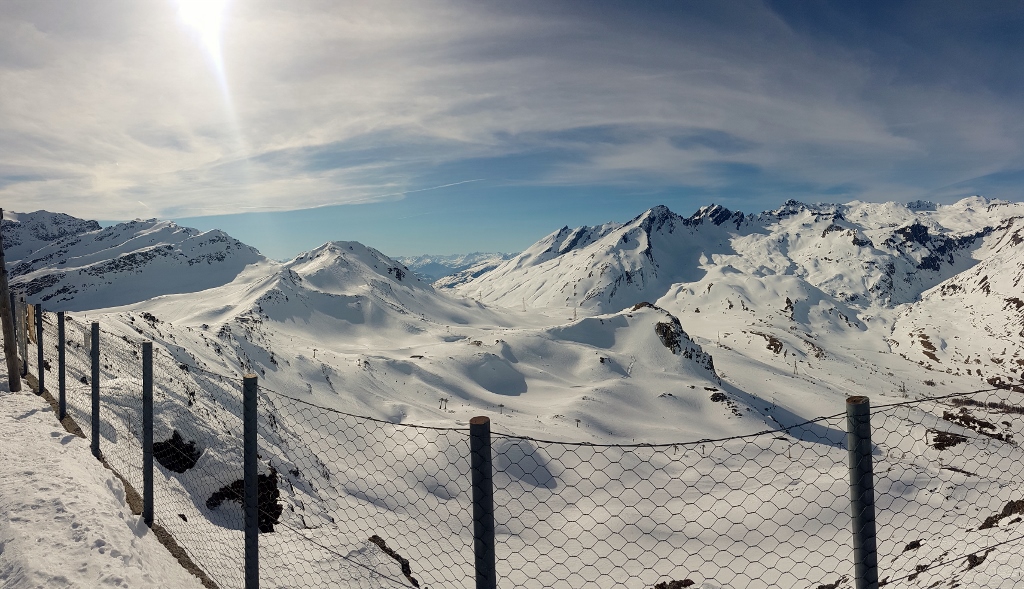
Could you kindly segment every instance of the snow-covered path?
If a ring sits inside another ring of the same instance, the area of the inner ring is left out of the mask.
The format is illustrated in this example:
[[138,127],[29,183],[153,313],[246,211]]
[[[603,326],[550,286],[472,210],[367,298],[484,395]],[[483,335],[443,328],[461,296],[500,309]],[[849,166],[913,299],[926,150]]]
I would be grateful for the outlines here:
[[6,374],[0,374],[0,551],[0,589],[42,588],[147,587],[202,588],[201,584],[180,566],[143,523],[141,517],[133,515],[126,501],[123,483],[91,456],[88,441],[66,432],[47,403],[24,386],[21,393],[9,393]]

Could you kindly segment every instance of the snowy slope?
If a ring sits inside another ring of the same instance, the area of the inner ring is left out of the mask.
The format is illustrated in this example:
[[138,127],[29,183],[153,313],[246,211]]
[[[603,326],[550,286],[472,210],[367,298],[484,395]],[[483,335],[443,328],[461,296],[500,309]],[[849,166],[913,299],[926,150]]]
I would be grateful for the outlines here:
[[903,311],[894,324],[892,337],[895,352],[938,372],[971,375],[984,378],[990,384],[1005,384],[1024,387],[1024,302],[1021,297],[1024,279],[1024,219],[1014,218],[999,226],[993,235],[992,254],[970,269],[925,292],[921,300]]
[[228,283],[248,265],[266,263],[266,259],[254,249],[217,230],[205,232],[179,226],[172,222],[152,220],[136,221],[59,236],[56,232],[48,235],[57,237],[18,261],[8,257],[12,288],[53,310],[77,310],[126,304],[169,293],[198,291]]
[[[719,417],[695,423],[694,435],[763,429],[766,423],[759,417],[733,422],[734,412],[707,401],[707,388],[720,386],[712,361],[668,312],[649,306],[573,322],[570,317],[487,308],[474,301],[443,295],[382,253],[354,242],[334,242],[301,255],[270,273],[257,265],[228,285],[204,291],[200,298],[187,294],[162,296],[105,316],[175,347],[183,360],[193,365],[259,373],[271,389],[314,393],[318,402],[387,419],[423,423],[467,419],[484,408],[520,420],[523,431],[548,432],[550,427],[564,427],[578,417],[620,437],[636,437],[637,431],[612,425],[606,415],[655,411],[680,418],[705,409]],[[677,426],[650,429],[646,435],[678,436]],[[452,406],[439,411],[440,398],[450,399]],[[156,322],[140,319],[139,312],[147,312]],[[600,432],[571,432],[592,438]],[[663,400],[674,395],[692,401]]]
[[505,260],[482,262],[453,274],[442,277],[433,282],[434,287],[440,289],[452,289],[473,280],[494,269],[502,264]]
[[6,589],[52,588],[137,587],[202,588],[199,581],[183,569],[146,527],[141,517],[133,515],[126,502],[123,484],[91,456],[88,442],[65,431],[46,402],[25,389],[20,393],[8,393],[6,369],[0,368],[4,390],[0,394],[0,437],[3,447],[0,463],[0,585]]

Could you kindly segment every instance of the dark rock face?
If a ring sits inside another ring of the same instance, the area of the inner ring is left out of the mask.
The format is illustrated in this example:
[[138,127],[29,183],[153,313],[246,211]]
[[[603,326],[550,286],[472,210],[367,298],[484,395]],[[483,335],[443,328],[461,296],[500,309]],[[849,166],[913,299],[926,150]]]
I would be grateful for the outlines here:
[[940,271],[943,263],[951,265],[955,263],[955,254],[969,248],[981,239],[993,233],[994,229],[990,227],[986,227],[976,232],[955,237],[939,234],[930,234],[928,227],[916,221],[911,225],[897,229],[886,242],[887,246],[902,252],[912,251],[914,245],[920,246],[924,249],[926,254],[917,265],[917,269],[921,270]]
[[746,215],[738,211],[734,212],[720,205],[712,205],[707,207],[703,207],[690,217],[682,221],[683,226],[695,227],[701,225],[706,220],[716,226],[721,226],[727,223],[734,224],[738,230],[746,219]]
[[655,326],[655,330],[664,345],[675,354],[679,354],[682,347],[682,338],[686,336],[677,317],[670,316],[670,320],[666,322],[660,322]]
[[[259,503],[258,528],[260,533],[269,533],[274,531],[274,524],[278,524],[284,507],[280,502],[280,492],[278,488],[279,476],[275,469],[271,468],[270,474],[258,474],[258,490],[257,494]],[[211,495],[206,502],[207,509],[216,509],[226,500],[234,501],[244,506],[244,479],[239,479],[223,487]]]
[[403,574],[410,583],[417,588],[421,587],[419,581],[412,576],[410,563],[408,559],[401,556],[394,550],[387,546],[386,542],[379,535],[374,535],[369,538],[369,541],[377,546],[386,554],[397,561],[400,565]]
[[914,242],[925,246],[929,240],[929,232],[927,227],[916,221],[913,225],[896,230],[894,233],[903,237],[905,242]]
[[174,430],[170,439],[160,442],[154,442],[153,447],[154,458],[164,467],[174,472],[183,473],[194,467],[200,456],[202,451],[197,448],[194,441],[185,441],[178,431]]

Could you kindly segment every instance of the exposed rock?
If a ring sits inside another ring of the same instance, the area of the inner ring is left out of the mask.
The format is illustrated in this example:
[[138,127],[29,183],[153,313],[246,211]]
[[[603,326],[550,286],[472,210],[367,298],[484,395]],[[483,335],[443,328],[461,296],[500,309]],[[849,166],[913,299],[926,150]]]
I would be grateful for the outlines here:
[[[258,474],[258,490],[257,494],[259,506],[258,523],[259,532],[265,533],[274,532],[274,524],[279,524],[279,519],[283,511],[283,506],[280,502],[280,492],[278,488],[279,477],[275,469],[271,468],[269,474]],[[238,479],[213,493],[206,502],[206,507],[212,510],[218,508],[225,500],[234,501],[244,506],[244,479]]]

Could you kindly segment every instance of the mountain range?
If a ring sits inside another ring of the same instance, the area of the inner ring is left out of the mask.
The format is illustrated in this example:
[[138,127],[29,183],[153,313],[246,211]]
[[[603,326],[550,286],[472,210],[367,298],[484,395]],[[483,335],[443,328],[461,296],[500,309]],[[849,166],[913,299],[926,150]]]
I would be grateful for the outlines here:
[[[950,205],[883,203],[809,204],[790,201],[775,210],[749,214],[711,205],[683,217],[660,205],[624,222],[556,230],[519,254],[471,257],[448,266],[473,265],[431,283],[424,271],[437,257],[418,258],[419,270],[372,247],[349,241],[333,241],[280,264],[219,231],[201,232],[156,219],[107,226],[44,211],[8,216],[1,229],[13,288],[49,310],[86,311],[105,328],[105,353],[130,365],[136,340],[154,341],[166,366],[159,369],[187,381],[209,372],[231,375],[256,373],[263,388],[315,405],[397,424],[464,427],[472,416],[489,415],[497,432],[588,444],[675,443],[724,438],[790,426],[786,442],[840,452],[846,434],[841,429],[801,424],[817,416],[841,414],[847,396],[869,394],[874,403],[963,392],[995,385],[1024,393],[1024,306],[1019,288],[1024,278],[1024,204],[971,197]],[[280,413],[262,451],[282,478],[283,517],[307,527],[325,526],[337,512],[309,509],[328,488],[385,518],[412,516],[332,482],[345,467],[372,479],[393,465],[385,462],[354,466],[323,460],[318,474],[301,465],[321,455],[295,441],[323,424],[301,423]],[[220,396],[167,395],[161,415],[197,414],[196,402],[206,416],[185,435],[207,451],[208,464],[231,471],[230,384]],[[984,421],[986,408],[958,408],[992,427],[983,435],[1010,444],[1024,432],[1016,420]],[[420,477],[411,477],[406,494],[463,500],[456,488],[425,486]],[[922,504],[942,465],[934,461],[924,483],[905,482],[909,500]],[[198,502],[185,515],[221,523]],[[162,439],[181,426],[165,416],[157,426]],[[418,532],[426,538],[435,523],[414,518]],[[966,487],[947,480],[943,492],[956,497]],[[199,496],[200,489],[182,478],[180,493]],[[921,433],[909,427],[899,435],[912,445]],[[444,565],[420,560],[417,567],[433,570]],[[957,513],[956,525],[968,526],[968,515]],[[928,558],[941,557],[936,543]]]
[[[188,309],[187,313],[172,312],[174,320],[209,324],[231,321],[258,308],[282,330],[300,323],[320,332],[374,342],[375,346],[408,348],[413,342],[443,342],[461,326],[500,332],[550,328],[560,322],[620,314],[645,302],[673,317],[700,342],[741,350],[754,330],[771,352],[797,368],[821,354],[852,361],[849,339],[916,368],[1004,383],[1020,383],[1024,305],[1018,292],[1024,269],[1020,245],[1024,239],[1024,204],[969,197],[951,205],[882,203],[808,204],[791,201],[774,210],[749,215],[711,204],[685,218],[659,205],[626,222],[558,229],[518,255],[496,254],[392,259],[379,251],[354,242],[332,242],[280,264],[220,231],[201,232],[164,221],[138,220],[102,228],[95,222],[43,211],[9,215],[1,230],[13,287],[50,309],[91,310],[116,307]],[[430,284],[427,268],[464,269]],[[886,389],[905,388],[903,377],[889,379]],[[775,363],[755,349],[739,354]]]
[[477,272],[488,270],[511,258],[515,254],[474,252],[467,254],[439,255],[427,255],[396,257],[394,259],[429,281],[433,282],[445,277],[472,269]]

